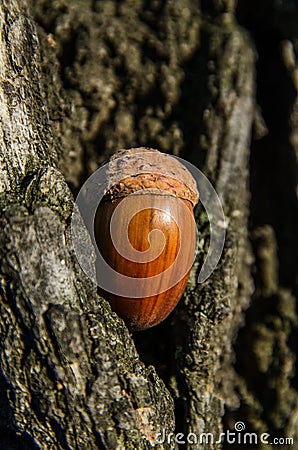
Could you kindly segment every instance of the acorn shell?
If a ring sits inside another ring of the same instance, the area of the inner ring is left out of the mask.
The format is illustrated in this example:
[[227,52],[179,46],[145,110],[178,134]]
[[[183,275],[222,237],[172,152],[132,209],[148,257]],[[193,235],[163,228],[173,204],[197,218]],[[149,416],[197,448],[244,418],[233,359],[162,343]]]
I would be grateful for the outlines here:
[[[163,284],[171,287],[155,295],[149,295],[148,290],[145,285],[136,293],[139,298],[131,298],[120,296],[100,290],[101,295],[109,301],[113,310],[124,319],[130,330],[137,331],[149,328],[163,321],[176,306],[186,286],[194,256],[196,240],[196,228],[192,210],[198,199],[198,194],[195,182],[191,175],[179,161],[173,158],[165,158],[165,155],[155,150],[141,148],[118,152],[110,161],[107,192],[97,211],[95,219],[95,233],[98,249],[108,264],[117,272],[132,278],[148,278],[152,280],[151,287],[158,289],[159,281],[154,279],[155,275],[162,274]],[[111,217],[124,198],[127,203],[119,214],[116,231],[116,239],[122,240],[123,234],[127,232],[132,248],[140,252],[145,252],[149,246],[148,237],[153,230],[160,230],[165,238],[163,250],[159,256],[150,262],[135,262],[129,252],[123,256],[115,249],[110,234]],[[134,208],[139,206],[140,212],[132,217],[127,230],[123,230],[122,225],[127,218],[129,207],[129,202],[133,202]],[[179,276],[177,282],[174,263],[179,252],[179,260],[186,269],[183,277]],[[114,182],[116,170],[119,180],[119,170],[124,176],[120,182]],[[145,195],[150,207],[142,210]],[[164,211],[158,209],[161,198]],[[171,215],[171,211],[175,211],[176,222]],[[150,156],[148,165],[149,151]]]

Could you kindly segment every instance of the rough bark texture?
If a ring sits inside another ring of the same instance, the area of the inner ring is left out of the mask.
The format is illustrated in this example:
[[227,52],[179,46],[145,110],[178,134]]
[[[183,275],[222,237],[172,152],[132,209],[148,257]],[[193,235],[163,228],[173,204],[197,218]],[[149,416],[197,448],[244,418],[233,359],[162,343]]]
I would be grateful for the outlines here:
[[[227,429],[233,430],[235,421],[244,421],[247,431],[294,438],[298,446],[298,399],[297,230],[298,86],[297,39],[298,9],[295,2],[267,0],[261,6],[254,1],[240,0],[237,7],[233,0],[202,0],[200,5],[190,0],[145,1],[31,0],[2,0],[0,7],[0,110],[1,123],[0,194],[1,211],[0,320],[0,447],[4,449],[107,449],[179,448],[175,441],[156,444],[157,432],[193,434],[213,433],[215,440]],[[169,319],[153,329],[132,336],[81,270],[71,249],[70,220],[75,193],[89,174],[114,150],[141,145],[148,146],[181,156],[201,168],[211,180],[222,201],[227,220],[227,236],[221,261],[212,276],[202,286],[196,283],[200,265],[208,249],[209,230],[205,212],[197,209],[199,233],[198,254],[184,298]],[[223,448],[225,443],[200,444],[200,448]],[[274,448],[260,443],[253,448]],[[199,448],[186,442],[184,448]]]

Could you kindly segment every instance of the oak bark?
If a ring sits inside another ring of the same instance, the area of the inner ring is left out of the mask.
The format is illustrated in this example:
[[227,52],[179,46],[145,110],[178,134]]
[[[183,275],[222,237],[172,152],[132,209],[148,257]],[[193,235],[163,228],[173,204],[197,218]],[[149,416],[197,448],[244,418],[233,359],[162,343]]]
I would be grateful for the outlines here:
[[[195,2],[191,0],[167,1],[46,1],[4,0],[0,5],[0,115],[1,119],[0,150],[1,261],[0,268],[0,444],[3,449],[114,449],[179,448],[173,436],[183,432],[184,448],[198,448],[187,441],[187,434],[213,433],[215,449],[225,448],[219,435],[241,420],[249,431],[293,438],[298,442],[297,307],[297,226],[298,88],[297,37],[298,7],[292,2],[267,1],[259,8],[250,1],[219,0]],[[198,208],[199,249],[189,283],[180,305],[166,321],[150,330],[132,335],[81,269],[71,248],[70,221],[75,195],[85,179],[115,150],[135,146],[150,146],[188,159],[209,177],[221,199],[227,221],[227,235],[221,260],[212,276],[200,286],[196,280],[208,248],[209,228],[204,210]],[[156,442],[161,431],[172,441]],[[211,448],[204,441],[199,448]]]

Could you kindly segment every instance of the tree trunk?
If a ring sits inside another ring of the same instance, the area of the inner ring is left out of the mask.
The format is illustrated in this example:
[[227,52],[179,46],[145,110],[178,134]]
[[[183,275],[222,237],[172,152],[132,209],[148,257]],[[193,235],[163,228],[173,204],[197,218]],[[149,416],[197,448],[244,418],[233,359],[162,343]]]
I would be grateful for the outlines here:
[[[2,0],[0,7],[0,114],[1,120],[0,201],[1,205],[0,326],[0,449],[76,449],[225,448],[228,430],[236,432],[235,422],[243,422],[245,431],[270,434],[270,443],[274,437],[289,437],[298,442],[298,373],[297,252],[298,62],[298,8],[294,2],[269,0],[262,6],[251,0],[219,0],[195,2],[188,0],[174,1],[45,0]],[[85,179],[116,149],[145,145],[181,156],[201,169],[209,177],[221,200],[227,220],[226,239],[222,257],[212,276],[201,285],[196,281],[209,244],[209,225],[202,207],[198,208],[199,249],[185,294],[173,314],[157,327],[131,335],[79,266],[71,246],[70,221],[75,196]],[[253,448],[277,448],[259,441]]]

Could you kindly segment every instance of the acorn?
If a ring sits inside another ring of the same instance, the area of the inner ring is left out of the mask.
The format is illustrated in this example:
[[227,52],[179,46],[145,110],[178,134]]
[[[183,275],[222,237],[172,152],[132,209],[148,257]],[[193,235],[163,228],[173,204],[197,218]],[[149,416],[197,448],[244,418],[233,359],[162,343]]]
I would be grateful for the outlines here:
[[[106,192],[97,210],[94,223],[95,237],[98,249],[104,260],[117,275],[113,281],[112,293],[100,288],[100,294],[110,302],[112,308],[126,323],[131,331],[144,330],[162,322],[176,306],[185,289],[194,258],[196,242],[196,226],[192,209],[197,204],[199,196],[195,180],[187,169],[178,159],[150,148],[135,148],[120,151],[113,155],[108,164]],[[96,278],[101,279],[100,269]]]

